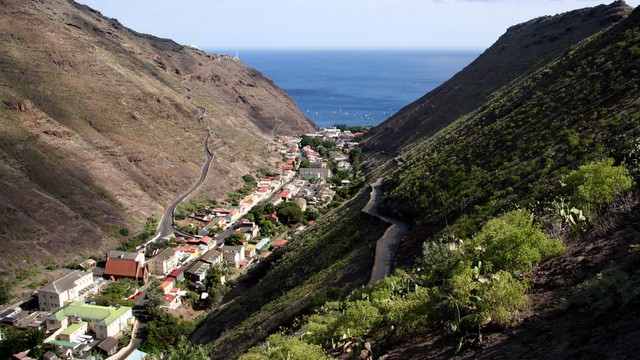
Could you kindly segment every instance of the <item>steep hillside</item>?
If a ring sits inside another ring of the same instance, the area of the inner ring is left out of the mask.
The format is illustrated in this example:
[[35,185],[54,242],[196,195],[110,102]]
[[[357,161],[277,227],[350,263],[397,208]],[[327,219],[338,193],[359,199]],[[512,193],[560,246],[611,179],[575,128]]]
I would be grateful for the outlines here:
[[370,153],[381,151],[396,153],[425,137],[431,136],[461,116],[473,110],[488,100],[492,93],[516,79],[527,75],[544,66],[575,44],[618,21],[632,9],[623,2],[618,1],[608,5],[603,5],[552,16],[541,17],[512,27],[472,63],[449,80],[413,103],[407,106],[371,131],[363,144]]
[[207,110],[203,125],[213,131],[209,146],[214,154],[214,161],[203,189],[212,198],[240,183],[240,176],[276,160],[268,149],[274,133],[301,133],[313,130],[313,124],[300,113],[292,99],[265,77],[232,57],[212,55],[166,40],[134,32],[86,7],[67,0],[1,0],[0,5],[0,175],[0,209],[3,219],[0,229],[0,250],[6,257],[0,267],[7,269],[39,263],[44,257],[61,263],[73,256],[100,253],[100,249],[117,243],[119,228],[130,228],[133,233],[150,214],[159,215],[166,205],[195,181],[204,158],[202,143],[204,129],[194,120],[200,105]]
[[357,289],[340,301],[330,301],[242,356],[242,360],[265,358],[265,354],[298,354],[305,350],[307,358],[326,359],[329,355],[339,358],[423,359],[428,358],[553,358],[632,358],[638,349],[636,338],[640,332],[640,273],[638,251],[640,244],[640,193],[637,186],[640,172],[640,13],[638,8],[622,21],[562,51],[562,55],[493,93],[489,100],[434,135],[411,145],[401,155],[406,161],[385,174],[383,204],[388,215],[411,223],[410,234],[403,239],[396,274],[374,285]]

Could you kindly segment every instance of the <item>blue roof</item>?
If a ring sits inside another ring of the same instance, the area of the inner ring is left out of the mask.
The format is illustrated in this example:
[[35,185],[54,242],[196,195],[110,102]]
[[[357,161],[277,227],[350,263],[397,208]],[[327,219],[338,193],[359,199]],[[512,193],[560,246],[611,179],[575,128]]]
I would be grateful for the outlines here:
[[147,354],[137,349],[133,352],[133,353],[126,358],[126,360],[143,360],[144,358]]

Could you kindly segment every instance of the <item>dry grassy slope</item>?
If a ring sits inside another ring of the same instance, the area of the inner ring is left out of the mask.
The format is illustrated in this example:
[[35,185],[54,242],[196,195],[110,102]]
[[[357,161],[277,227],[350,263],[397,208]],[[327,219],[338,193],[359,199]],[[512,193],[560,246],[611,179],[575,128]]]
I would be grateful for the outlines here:
[[210,196],[221,195],[238,183],[241,175],[273,162],[275,158],[268,150],[274,128],[281,134],[308,132],[314,125],[300,113],[292,100],[266,77],[230,57],[210,55],[199,50],[181,46],[169,40],[138,34],[86,7],[67,0],[32,1],[0,0],[0,11],[0,197],[0,252],[7,255],[0,267],[6,268],[49,257],[66,261],[80,254],[98,253],[101,248],[115,245],[118,228],[129,227],[134,231],[149,214],[157,214],[179,193],[187,189],[197,176],[204,157],[201,144],[205,132],[194,120],[198,106],[206,107],[205,125],[213,131],[210,143],[215,159],[203,190]]
[[433,135],[461,116],[468,113],[489,99],[490,94],[518,78],[527,75],[547,64],[573,45],[611,25],[630,12],[631,8],[623,2],[618,1],[611,4],[573,11],[559,15],[542,17],[512,27],[471,64],[440,86],[401,110],[372,131],[362,145],[371,152],[384,150],[393,153],[398,152],[420,139]]

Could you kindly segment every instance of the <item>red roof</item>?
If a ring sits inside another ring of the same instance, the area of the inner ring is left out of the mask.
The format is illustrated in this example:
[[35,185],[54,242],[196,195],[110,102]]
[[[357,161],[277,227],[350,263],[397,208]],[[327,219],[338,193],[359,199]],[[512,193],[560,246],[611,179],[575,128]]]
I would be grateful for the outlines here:
[[169,279],[165,279],[161,282],[160,287],[163,289],[167,288],[168,286],[172,286],[173,288],[173,284],[175,280],[176,279],[171,278]]
[[273,253],[269,251],[266,252],[262,253],[257,257],[261,259],[262,259],[267,257]]
[[144,278],[145,272],[145,268],[139,265],[139,263],[133,260],[122,259],[114,258],[109,258],[106,263],[104,274],[107,277],[111,276],[118,277],[128,277],[137,279],[140,278]]
[[208,236],[204,236],[200,241],[205,244],[207,245],[213,240],[212,238]]
[[290,191],[288,190],[284,190],[282,191],[276,196],[281,198],[285,197],[289,197],[290,195]]
[[181,269],[174,269],[168,276],[168,277],[172,277],[176,278],[182,274],[183,272],[183,270]]
[[274,247],[279,247],[287,243],[288,241],[284,239],[281,239],[277,240],[271,244]]

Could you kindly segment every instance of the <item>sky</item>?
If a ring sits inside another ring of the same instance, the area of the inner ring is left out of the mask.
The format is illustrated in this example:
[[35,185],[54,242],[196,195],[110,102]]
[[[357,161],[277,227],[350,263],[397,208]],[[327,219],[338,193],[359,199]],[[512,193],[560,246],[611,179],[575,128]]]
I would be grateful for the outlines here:
[[[498,39],[508,27],[540,16],[551,15],[614,1],[570,0],[268,0],[75,0],[100,11],[103,15],[117,19],[124,25],[137,31],[171,39],[183,45],[194,45],[202,49],[432,49],[485,49]],[[628,5],[638,7],[640,0],[627,0]]]

